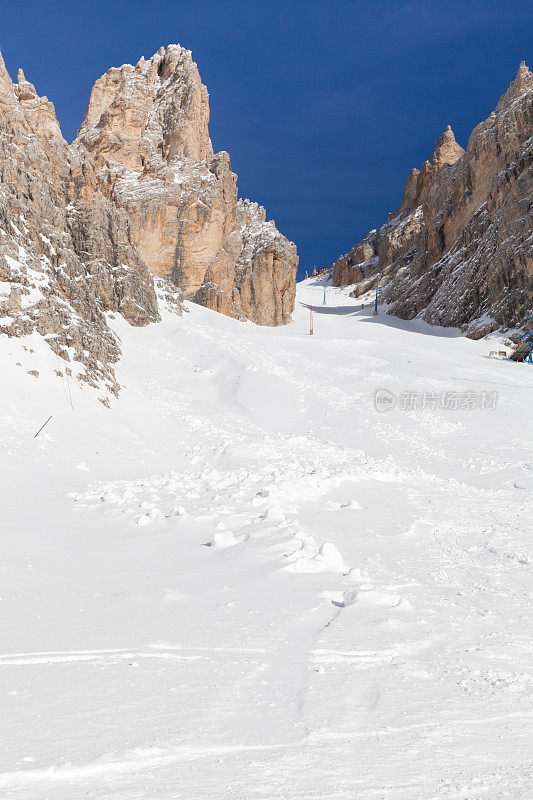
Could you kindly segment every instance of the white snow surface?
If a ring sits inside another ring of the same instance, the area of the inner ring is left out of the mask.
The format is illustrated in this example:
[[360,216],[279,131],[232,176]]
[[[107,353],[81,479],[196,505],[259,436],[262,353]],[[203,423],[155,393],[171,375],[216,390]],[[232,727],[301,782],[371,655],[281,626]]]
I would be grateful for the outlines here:
[[[131,328],[117,315],[113,323],[124,353],[116,374],[124,389],[108,410],[97,400],[98,391],[57,376],[58,360],[39,336],[0,339],[1,385],[0,720],[0,797],[4,800],[215,800],[353,798],[357,800],[526,800],[532,797],[531,499],[533,472],[530,444],[533,368],[487,358],[493,343],[467,340],[456,332],[371,313],[341,289],[327,288],[327,306],[322,306],[322,279],[299,283],[293,324],[263,329],[189,304],[190,313],[144,328]],[[499,392],[498,407],[484,410],[374,410],[374,391]],[[316,306],[313,337],[308,335],[310,303]],[[36,439],[33,435],[51,414],[52,418]]]

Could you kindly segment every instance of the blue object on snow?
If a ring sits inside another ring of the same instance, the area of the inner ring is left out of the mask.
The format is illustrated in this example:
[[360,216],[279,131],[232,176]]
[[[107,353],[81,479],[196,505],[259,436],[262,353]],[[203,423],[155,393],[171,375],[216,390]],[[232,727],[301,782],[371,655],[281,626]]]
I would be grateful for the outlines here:
[[[524,358],[523,363],[533,364],[533,351],[532,346],[533,334],[533,330],[526,332],[521,338],[521,340],[528,343],[529,347],[529,355]],[[533,321],[533,316],[526,316],[526,321]]]

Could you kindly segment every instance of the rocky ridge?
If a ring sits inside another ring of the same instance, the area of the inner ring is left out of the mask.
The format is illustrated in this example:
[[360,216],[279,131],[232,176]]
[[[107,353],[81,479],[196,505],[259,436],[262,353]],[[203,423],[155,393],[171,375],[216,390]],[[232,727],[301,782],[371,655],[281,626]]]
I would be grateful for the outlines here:
[[79,135],[70,146],[63,138],[52,102],[38,94],[21,69],[13,84],[0,54],[0,332],[9,336],[25,336],[35,332],[43,336],[58,358],[58,375],[65,373],[112,393],[119,391],[113,368],[120,356],[120,344],[109,323],[109,314],[119,313],[132,325],[141,326],[160,320],[160,304],[180,314],[182,295],[229,315],[267,325],[287,323],[293,308],[297,259],[296,248],[279,233],[260,206],[237,198],[236,182],[227,153],[213,154],[208,132],[209,111],[207,89],[202,85],[190,52],[173,44],[146,61],[111,70],[96,82]]
[[389,313],[405,319],[422,318],[430,324],[461,327],[471,338],[478,338],[492,331],[510,329],[521,324],[532,303],[533,239],[531,232],[533,197],[533,76],[523,61],[515,79],[500,100],[494,112],[472,132],[466,151],[457,143],[450,125],[437,142],[432,157],[419,169],[414,169],[406,182],[403,200],[397,212],[332,265],[332,281],[336,286],[354,285],[352,296],[360,296],[377,285],[382,288]]
[[106,312],[118,312],[133,325],[143,325],[159,320],[158,306],[153,279],[137,252],[126,214],[97,190],[91,162],[84,163],[62,137],[53,104],[39,95],[20,69],[17,84],[12,83],[0,55],[0,332],[12,336],[23,336],[36,332],[44,337],[58,357],[58,373],[65,371],[93,385],[103,384],[107,390],[116,393],[118,389],[113,368],[120,355],[120,344],[107,323]]
[[113,203],[126,211],[142,258],[153,273],[170,280],[184,292],[186,297],[228,315],[266,325],[284,324],[289,321],[294,302],[296,269],[298,262],[296,247],[279,233],[260,205],[238,200],[236,181],[227,152],[214,154],[208,132],[209,99],[190,51],[176,45],[161,49],[148,61],[143,58],[135,66],[127,65],[110,70],[97,81],[92,91],[88,109],[74,146],[81,156],[95,164],[100,187]]

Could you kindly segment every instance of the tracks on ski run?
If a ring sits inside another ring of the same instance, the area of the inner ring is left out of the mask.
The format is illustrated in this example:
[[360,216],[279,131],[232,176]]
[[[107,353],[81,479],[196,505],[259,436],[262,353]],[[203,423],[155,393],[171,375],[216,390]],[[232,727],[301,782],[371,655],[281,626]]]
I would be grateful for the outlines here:
[[[531,466],[522,438],[504,431],[510,408],[524,416],[527,402],[507,393],[503,364],[483,365],[483,379],[500,382],[502,406],[492,413],[373,412],[374,389],[437,391],[454,387],[480,365],[480,344],[442,337],[399,321],[367,318],[355,312],[317,315],[315,337],[306,337],[306,309],[285,330],[256,329],[193,307],[186,319],[138,331],[121,328],[123,396],[104,418],[85,408],[87,435],[74,426],[61,438],[60,423],[39,442],[41,465],[30,477],[36,504],[48,504],[49,524],[44,533],[31,507],[17,510],[17,525],[0,566],[2,609],[13,623],[0,657],[3,723],[10,734],[1,749],[0,793],[9,800],[70,800],[75,796],[114,800],[251,800],[306,800],[355,797],[359,800],[529,800],[532,652],[528,636],[531,551],[524,509],[531,503]],[[299,287],[307,304],[321,287]],[[338,306],[353,302],[339,292]]]

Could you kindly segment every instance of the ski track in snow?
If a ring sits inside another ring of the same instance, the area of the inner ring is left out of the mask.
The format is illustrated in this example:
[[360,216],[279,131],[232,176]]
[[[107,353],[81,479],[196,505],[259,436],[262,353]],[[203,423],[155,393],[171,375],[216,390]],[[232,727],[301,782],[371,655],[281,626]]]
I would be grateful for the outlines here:
[[[59,420],[31,446],[28,437],[38,415],[13,367],[13,398],[4,391],[8,544],[0,559],[0,611],[5,612],[0,650],[0,708],[4,732],[0,748],[0,788],[4,798],[67,800],[73,798],[279,798],[284,800],[347,797],[405,800],[528,800],[531,796],[531,697],[533,689],[530,564],[531,455],[525,445],[533,380],[522,366],[482,362],[485,343],[438,335],[439,330],[366,314],[341,290],[329,289],[333,308],[320,309],[321,285],[310,280],[299,286],[299,299],[316,304],[315,337],[306,337],[307,308],[298,304],[293,325],[273,330],[244,325],[193,306],[186,317],[137,332],[116,321],[123,343],[122,396],[109,411],[94,408],[94,398],[78,391],[75,418],[60,410],[52,377],[44,386]],[[474,372],[501,387],[499,408],[493,412],[373,411],[374,390],[461,391]],[[22,476],[35,487],[33,501],[20,508]],[[353,314],[335,313],[335,308],[352,304]],[[530,387],[517,398],[512,383]],[[506,429],[510,413],[522,422]]]

